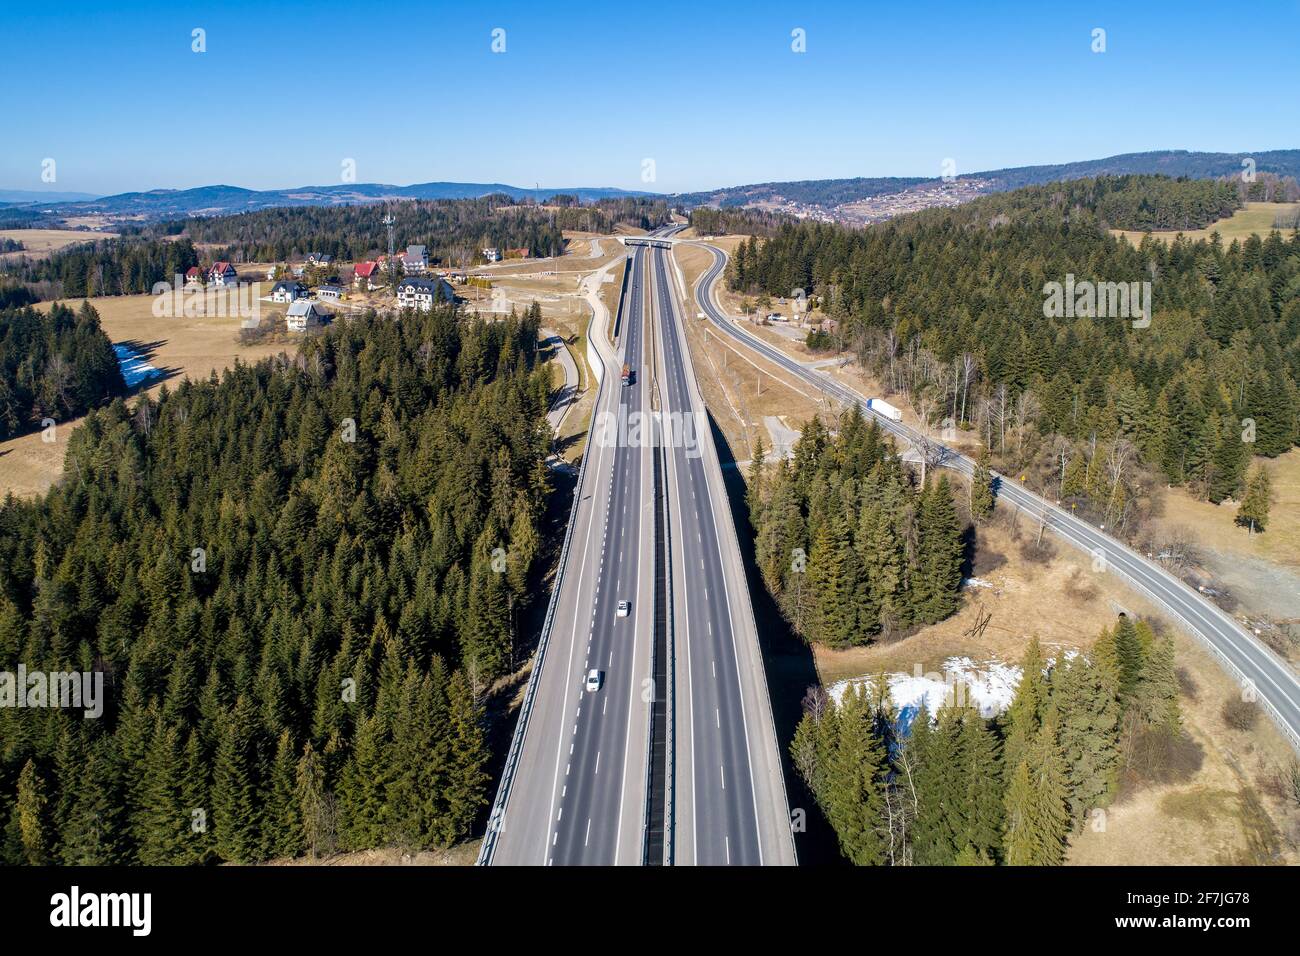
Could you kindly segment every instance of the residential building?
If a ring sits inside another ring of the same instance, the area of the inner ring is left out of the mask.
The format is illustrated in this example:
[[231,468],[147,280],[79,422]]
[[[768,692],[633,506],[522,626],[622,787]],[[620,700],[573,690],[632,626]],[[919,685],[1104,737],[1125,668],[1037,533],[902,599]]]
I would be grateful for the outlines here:
[[304,297],[308,294],[308,290],[300,282],[283,280],[276,283],[271,292],[271,300],[278,303],[290,303]]
[[321,299],[336,301],[340,300],[344,291],[341,286],[333,284],[326,284],[317,287],[316,292],[316,296]]
[[374,290],[382,286],[379,282],[381,265],[378,261],[366,261],[356,265],[354,269],[353,284],[356,289]]
[[436,302],[455,302],[455,297],[451,286],[443,279],[410,278],[402,281],[397,288],[397,300],[400,308],[411,308],[429,312]]
[[427,269],[429,264],[426,246],[421,244],[408,245],[406,252],[402,259],[403,268],[406,274],[423,274]]
[[298,299],[291,304],[286,315],[286,326],[289,331],[303,331],[321,325],[326,316],[325,312],[318,310],[315,304],[306,299]]
[[490,263],[500,262],[501,258],[501,252],[495,247],[482,248],[482,254],[485,260]]
[[224,261],[219,261],[214,264],[208,273],[209,284],[219,287],[238,285],[237,273],[232,264]]

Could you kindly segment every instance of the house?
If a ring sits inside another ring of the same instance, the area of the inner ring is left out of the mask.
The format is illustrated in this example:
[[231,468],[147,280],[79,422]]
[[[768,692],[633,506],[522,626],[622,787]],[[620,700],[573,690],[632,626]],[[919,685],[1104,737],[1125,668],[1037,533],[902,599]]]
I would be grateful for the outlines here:
[[323,268],[332,265],[333,261],[333,256],[314,252],[307,255],[307,264]]
[[455,297],[450,285],[443,279],[410,278],[402,281],[397,288],[397,299],[399,307],[430,311],[436,302],[455,302]]
[[492,263],[499,262],[501,258],[500,251],[495,247],[488,247],[481,250],[484,258],[487,262]]
[[237,285],[238,280],[237,272],[229,262],[221,261],[214,264],[208,273],[208,280],[210,284],[219,287]]
[[307,290],[301,283],[294,281],[278,281],[271,291],[271,300],[278,303],[293,302],[308,295]]
[[305,266],[301,265],[296,265],[291,268],[291,273],[293,277],[300,278],[304,276],[305,272]]
[[266,277],[266,281],[275,281],[277,271],[277,267],[273,266],[267,270]]
[[185,278],[185,285],[188,287],[202,286],[203,282],[203,272],[199,267],[195,266],[190,268],[186,271]]
[[341,286],[333,284],[325,284],[316,288],[316,298],[336,301],[340,300],[344,291]]
[[468,280],[467,274],[463,272],[451,272],[446,275],[446,277],[449,281],[456,284],[465,284]]
[[417,244],[408,246],[406,252],[402,257],[402,264],[406,274],[422,274],[428,269],[428,257],[425,245]]
[[505,258],[511,259],[515,258],[522,259],[530,258],[530,250],[527,246],[514,249],[507,249],[505,252]]
[[298,299],[291,304],[286,316],[286,326],[289,331],[300,331],[319,326],[326,317],[326,313],[319,311],[315,304],[305,299]]
[[356,265],[354,269],[353,284],[356,289],[374,290],[380,287],[379,280],[380,265],[379,261],[366,261]]

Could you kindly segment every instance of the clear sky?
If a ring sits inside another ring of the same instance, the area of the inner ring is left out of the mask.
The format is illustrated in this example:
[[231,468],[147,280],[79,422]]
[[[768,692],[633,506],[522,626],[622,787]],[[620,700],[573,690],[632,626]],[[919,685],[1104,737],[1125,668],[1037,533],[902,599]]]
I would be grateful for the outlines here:
[[[0,135],[0,188],[103,192],[222,183],[265,189],[341,182],[344,159],[356,161],[356,181],[405,184],[441,180],[505,183],[522,186],[613,186],[673,192],[762,181],[883,175],[938,175],[949,156],[959,173],[1163,148],[1244,151],[1300,147],[1300,0],[1239,4],[1184,2],[793,2],[453,3],[34,3],[0,0],[0,87],[8,93]],[[56,160],[56,183],[40,181],[45,158]],[[194,28],[206,30],[206,53],[192,52]],[[1105,29],[1106,52],[1092,53],[1094,27]],[[806,53],[793,53],[791,32],[805,30]],[[493,29],[504,29],[505,53],[493,53]],[[642,181],[646,159],[653,160],[654,181]]]

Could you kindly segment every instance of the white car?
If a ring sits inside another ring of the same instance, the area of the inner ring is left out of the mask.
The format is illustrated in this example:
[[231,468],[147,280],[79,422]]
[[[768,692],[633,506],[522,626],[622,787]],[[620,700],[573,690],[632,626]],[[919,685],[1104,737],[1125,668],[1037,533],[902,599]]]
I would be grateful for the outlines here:
[[618,601],[616,612],[616,616],[620,618],[627,617],[630,612],[630,602],[626,600]]
[[599,690],[602,684],[603,678],[603,673],[597,669],[593,669],[588,672],[585,685],[587,692],[595,692]]

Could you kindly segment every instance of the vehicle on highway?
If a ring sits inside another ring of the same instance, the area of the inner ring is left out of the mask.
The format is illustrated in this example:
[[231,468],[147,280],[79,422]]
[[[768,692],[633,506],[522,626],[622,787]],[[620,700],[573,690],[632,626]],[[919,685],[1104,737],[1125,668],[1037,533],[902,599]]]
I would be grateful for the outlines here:
[[622,385],[627,386],[633,384],[635,377],[635,373],[628,364],[624,364],[622,368]]
[[596,669],[591,669],[587,675],[585,685],[587,692],[596,692],[601,688],[603,681],[603,672]]
[[867,403],[868,407],[872,410],[877,412],[889,419],[897,422],[902,420],[902,415],[901,411],[889,403],[877,398],[870,398]]
[[629,616],[630,611],[630,602],[626,600],[620,600],[617,605],[616,615],[621,618]]

